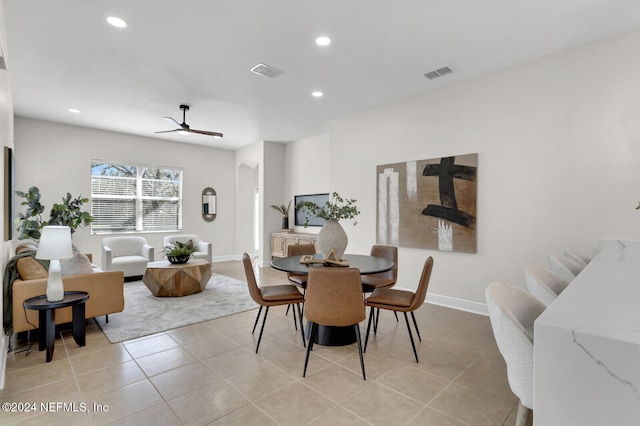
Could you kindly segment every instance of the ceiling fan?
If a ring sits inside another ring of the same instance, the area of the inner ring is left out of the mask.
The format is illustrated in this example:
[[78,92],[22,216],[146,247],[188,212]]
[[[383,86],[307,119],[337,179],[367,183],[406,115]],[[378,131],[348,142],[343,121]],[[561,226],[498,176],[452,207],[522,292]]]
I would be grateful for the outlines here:
[[154,133],[164,133],[177,132],[183,135],[187,135],[191,133],[207,135],[216,137],[220,138],[224,137],[222,133],[192,129],[190,127],[186,122],[186,111],[188,111],[190,107],[187,105],[181,104],[180,108],[183,112],[183,119],[181,124],[173,118],[168,116],[163,117],[166,121],[178,127],[177,129],[166,131],[159,131]]

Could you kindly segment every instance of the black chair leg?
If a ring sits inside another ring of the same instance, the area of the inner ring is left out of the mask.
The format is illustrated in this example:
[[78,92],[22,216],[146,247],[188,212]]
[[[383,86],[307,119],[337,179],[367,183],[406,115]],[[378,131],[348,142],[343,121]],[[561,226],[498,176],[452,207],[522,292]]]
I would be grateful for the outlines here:
[[408,331],[416,361],[417,363],[418,361],[419,363],[416,349],[409,322],[408,317],[406,312],[404,312],[404,315]]
[[291,305],[288,305],[286,311],[285,316],[289,316],[288,315]]
[[107,313],[105,316],[105,322],[108,323],[109,323],[109,316]]
[[411,314],[416,331],[419,340],[421,343],[421,338],[417,323],[414,314],[413,310],[411,313]]
[[374,319],[374,334],[378,335],[377,334],[378,320],[379,320],[380,308],[378,308],[374,310],[374,314],[375,318]]
[[368,342],[371,325],[373,320],[374,313],[374,309],[375,308],[371,307],[370,312],[367,329],[366,334],[365,343],[363,352],[367,353],[366,352],[366,350]]
[[[294,316],[298,315],[299,320],[300,324],[300,330],[302,338],[303,343],[303,347],[307,347],[306,346],[304,335],[303,319],[302,316],[300,304],[295,304],[294,307]],[[296,306],[297,308],[297,315],[296,312]]]
[[256,354],[258,351],[259,347],[263,333],[268,313],[269,307],[270,306],[266,306],[265,313],[262,324],[260,332],[259,337],[256,348]]
[[[297,316],[295,308],[295,305],[294,308],[294,316],[293,314],[294,322],[294,326],[296,330],[298,330],[297,323]],[[289,303],[288,308],[291,306]]]
[[313,342],[315,338],[315,333],[316,335],[318,325],[315,323],[311,322],[311,329],[309,334],[310,334],[306,352],[304,368],[303,373],[303,377],[306,377],[306,373],[309,357],[311,351],[313,346]]
[[259,310],[255,320],[252,332],[252,334],[254,334],[259,318],[262,311],[263,306],[261,305],[259,308]]
[[394,316],[395,316],[397,322],[399,321],[398,316],[396,311],[392,311],[394,312]]
[[364,365],[363,352],[361,342],[361,335],[359,327],[359,323],[354,325],[357,342],[360,360],[363,377],[363,380],[366,380],[365,368]]

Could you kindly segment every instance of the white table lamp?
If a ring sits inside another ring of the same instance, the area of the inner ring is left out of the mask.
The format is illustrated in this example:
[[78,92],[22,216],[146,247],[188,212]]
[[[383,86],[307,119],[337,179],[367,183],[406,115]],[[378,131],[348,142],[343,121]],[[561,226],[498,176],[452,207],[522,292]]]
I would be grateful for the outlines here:
[[44,226],[42,232],[38,248],[35,258],[50,261],[49,267],[46,296],[48,301],[54,302],[63,300],[64,296],[64,288],[62,279],[60,259],[72,258],[73,254],[70,228],[66,226]]

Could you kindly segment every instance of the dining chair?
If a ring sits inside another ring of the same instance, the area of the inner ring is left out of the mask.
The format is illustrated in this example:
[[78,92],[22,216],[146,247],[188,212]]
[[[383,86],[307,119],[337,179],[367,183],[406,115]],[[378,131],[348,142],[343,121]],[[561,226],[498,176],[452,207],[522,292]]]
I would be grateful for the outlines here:
[[[287,256],[291,256],[312,255],[316,253],[315,246],[312,244],[296,244],[294,245],[289,245],[287,248]],[[307,275],[299,275],[287,272],[287,277],[289,282],[301,288],[302,288],[303,297],[306,291],[307,279]],[[290,306],[288,306],[287,308],[286,315],[289,312]]]
[[[385,258],[394,262],[395,266],[393,269],[385,272],[374,274],[370,274],[362,276],[362,285],[364,293],[371,293],[377,288],[389,288],[394,286],[397,282],[398,268],[398,252],[397,247],[393,246],[379,245],[372,245],[370,252],[370,256]],[[377,309],[374,324],[374,333],[376,332],[379,318],[379,309]],[[397,322],[398,320],[397,312],[393,311]]]
[[372,274],[362,276],[362,284],[363,292],[368,293],[372,292],[378,288],[388,288],[392,287],[396,284],[398,271],[398,252],[397,247],[393,246],[377,245],[372,245],[370,252],[370,256],[385,258],[394,262],[396,266],[391,270],[382,273]]
[[424,264],[418,287],[415,293],[410,291],[388,288],[381,288],[375,289],[365,301],[365,305],[371,307],[370,312],[365,341],[364,351],[366,352],[371,325],[375,317],[375,308],[384,309],[404,313],[405,321],[416,361],[419,362],[415,344],[408,318],[407,313],[411,313],[411,315],[418,339],[421,341],[419,329],[413,312],[423,305],[427,291],[433,266],[433,259],[430,255],[426,260]]
[[544,304],[523,289],[512,284],[501,282],[494,282],[487,287],[485,294],[491,325],[498,348],[506,363],[508,380],[511,390],[520,399],[516,420],[516,426],[533,425],[533,385],[534,323],[537,318],[545,309]]
[[562,255],[556,254],[552,254],[548,256],[549,266],[551,270],[569,281],[573,280],[582,270],[583,268],[579,265],[573,261]]
[[525,278],[528,290],[532,294],[546,306],[547,306],[568,286],[569,281],[558,274],[546,268],[536,265],[530,265],[525,268]]
[[311,268],[308,276],[304,315],[307,319],[311,329],[309,335],[303,373],[305,378],[309,357],[318,329],[318,325],[336,327],[353,327],[356,337],[363,378],[366,379],[359,323],[366,318],[365,306],[362,296],[362,288],[360,272],[357,268]]
[[256,353],[258,352],[266,321],[270,306],[294,305],[294,322],[296,315],[299,319],[300,323],[300,329],[304,346],[304,332],[302,324],[302,317],[299,304],[304,303],[304,297],[298,290],[296,286],[289,284],[259,287],[256,280],[250,256],[246,253],[243,254],[243,263],[249,291],[251,297],[260,307],[253,327],[252,334],[254,333],[263,308],[266,307],[256,348]]
[[563,251],[564,256],[568,258],[584,268],[589,263],[591,259],[585,256],[578,254],[575,252],[569,249],[564,249],[564,253]]

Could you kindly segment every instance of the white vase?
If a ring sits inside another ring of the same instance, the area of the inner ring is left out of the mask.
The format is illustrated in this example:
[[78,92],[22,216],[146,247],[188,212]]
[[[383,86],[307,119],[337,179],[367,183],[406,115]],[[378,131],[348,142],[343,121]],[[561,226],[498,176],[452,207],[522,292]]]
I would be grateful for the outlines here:
[[341,259],[346,249],[348,242],[348,238],[346,233],[338,220],[326,220],[324,225],[318,235],[318,247],[322,255],[326,258],[332,249],[335,251],[339,259]]

